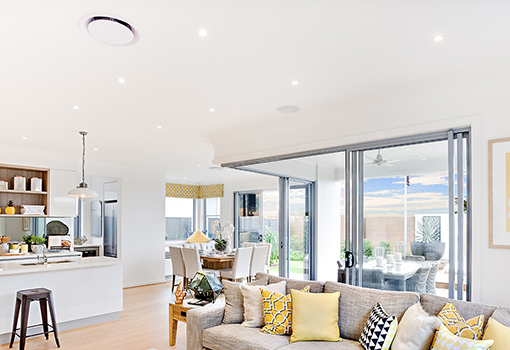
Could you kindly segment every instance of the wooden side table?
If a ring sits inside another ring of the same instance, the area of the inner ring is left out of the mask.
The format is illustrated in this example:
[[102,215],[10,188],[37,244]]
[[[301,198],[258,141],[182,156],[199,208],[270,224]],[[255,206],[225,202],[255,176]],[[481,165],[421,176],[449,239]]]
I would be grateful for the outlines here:
[[197,306],[188,305],[186,299],[183,304],[179,304],[169,303],[169,342],[170,346],[175,346],[176,342],[177,329],[178,321],[186,323],[187,311],[196,307]]

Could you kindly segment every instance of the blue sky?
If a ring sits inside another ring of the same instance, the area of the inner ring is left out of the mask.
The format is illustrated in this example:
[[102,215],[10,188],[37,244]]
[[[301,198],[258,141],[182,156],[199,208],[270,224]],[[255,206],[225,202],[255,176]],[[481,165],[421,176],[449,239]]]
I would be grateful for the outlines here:
[[[448,212],[448,178],[446,173],[437,173],[415,176],[410,176],[410,186],[407,187],[407,196],[408,216],[419,214],[443,214]],[[365,205],[365,216],[403,216],[404,206],[404,189],[405,177],[388,177],[386,178],[378,178],[368,179],[364,181]]]

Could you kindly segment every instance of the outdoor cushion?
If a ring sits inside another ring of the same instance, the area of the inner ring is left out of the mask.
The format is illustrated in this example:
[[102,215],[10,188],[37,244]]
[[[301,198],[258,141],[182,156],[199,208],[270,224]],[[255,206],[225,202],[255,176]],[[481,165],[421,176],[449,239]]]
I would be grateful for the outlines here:
[[339,311],[339,322],[340,336],[344,339],[358,340],[366,324],[372,309],[378,301],[388,313],[395,316],[400,320],[407,309],[420,301],[420,297],[417,293],[409,292],[383,291],[352,286],[336,282],[327,281],[324,285],[324,293],[340,292]]
[[245,327],[240,324],[227,324],[209,328],[203,331],[203,347],[213,350],[239,349],[248,350],[273,350],[289,344],[289,336],[284,336],[272,335],[260,332],[260,328],[255,328]]

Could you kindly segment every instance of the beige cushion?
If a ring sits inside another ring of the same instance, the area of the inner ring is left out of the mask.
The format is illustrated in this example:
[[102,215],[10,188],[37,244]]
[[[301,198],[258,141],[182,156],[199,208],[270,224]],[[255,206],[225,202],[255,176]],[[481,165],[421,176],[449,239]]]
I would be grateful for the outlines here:
[[508,308],[498,307],[494,312],[491,317],[503,325],[507,327],[510,327],[510,308]]
[[339,321],[340,335],[344,339],[358,340],[366,324],[373,307],[379,302],[387,313],[395,316],[400,320],[407,309],[420,301],[420,297],[418,293],[408,292],[383,291],[358,287],[340,283],[327,281],[324,285],[324,293],[340,292],[339,311]]
[[241,349],[246,350],[274,350],[289,344],[289,336],[281,336],[271,335],[260,332],[260,329],[256,328],[243,327],[241,324],[230,324],[226,325],[222,325],[206,329],[203,333],[203,347],[213,350]]
[[[225,306],[224,311],[223,324],[242,323],[244,319],[244,309],[242,292],[240,288],[241,283],[231,282],[227,280],[223,280],[223,290],[225,297]],[[267,285],[267,278],[262,277],[250,283],[250,285]]]
[[[241,285],[241,289],[243,298],[244,316],[243,326],[248,327],[260,327],[264,326],[263,308],[262,303],[261,286]],[[281,282],[264,286],[263,289],[273,292],[284,294],[286,284],[285,280]]]
[[392,345],[392,350],[407,350],[411,349],[420,350],[429,350],[435,331],[442,323],[437,317],[428,315],[423,309],[419,303],[417,303],[408,309],[400,321],[396,335]]

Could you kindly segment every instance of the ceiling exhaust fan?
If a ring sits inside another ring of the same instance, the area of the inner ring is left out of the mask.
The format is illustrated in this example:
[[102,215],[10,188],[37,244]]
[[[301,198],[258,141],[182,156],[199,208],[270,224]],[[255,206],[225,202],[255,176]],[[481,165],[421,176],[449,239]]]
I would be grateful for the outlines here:
[[378,166],[394,166],[394,164],[391,164],[400,160],[394,160],[388,161],[384,159],[380,152],[380,150],[378,150],[378,153],[375,158],[373,158],[367,155],[364,156],[372,162],[369,162],[364,164],[370,165],[370,164]]

